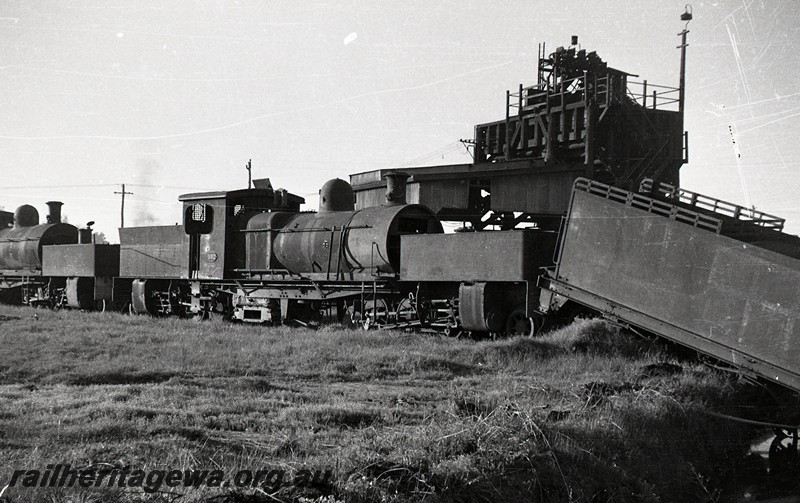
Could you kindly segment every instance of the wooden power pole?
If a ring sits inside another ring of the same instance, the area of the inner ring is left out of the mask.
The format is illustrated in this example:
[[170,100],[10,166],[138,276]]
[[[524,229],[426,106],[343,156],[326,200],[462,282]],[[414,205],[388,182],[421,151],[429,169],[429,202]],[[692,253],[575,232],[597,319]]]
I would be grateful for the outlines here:
[[245,167],[248,172],[248,188],[249,190],[252,186],[252,176],[251,172],[252,168],[252,159],[250,159],[246,165]]
[[133,193],[131,192],[126,192],[125,188],[125,184],[121,184],[122,189],[121,192],[116,192],[115,190],[114,194],[120,194],[121,196],[121,223],[120,227],[124,229],[124,211],[125,199],[125,195],[133,195]]

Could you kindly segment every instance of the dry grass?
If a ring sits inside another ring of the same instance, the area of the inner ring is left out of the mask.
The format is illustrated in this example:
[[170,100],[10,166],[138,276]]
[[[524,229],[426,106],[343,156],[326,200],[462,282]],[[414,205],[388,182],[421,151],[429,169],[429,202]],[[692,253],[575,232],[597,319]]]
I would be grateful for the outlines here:
[[696,501],[718,495],[731,462],[746,450],[752,431],[703,415],[704,407],[727,411],[747,400],[743,386],[693,360],[677,360],[661,346],[621,332],[601,321],[583,320],[538,338],[475,342],[404,333],[368,333],[331,328],[317,330],[242,326],[223,323],[47,311],[0,307],[0,443],[0,489],[10,480],[13,469],[42,469],[48,464],[130,467],[136,469],[222,469],[231,474],[240,469],[280,468],[291,475],[304,468],[332,470],[329,483],[302,488],[287,484],[270,488],[162,488],[162,492],[147,493],[139,489],[40,489],[9,487],[3,496],[9,501],[331,501]]

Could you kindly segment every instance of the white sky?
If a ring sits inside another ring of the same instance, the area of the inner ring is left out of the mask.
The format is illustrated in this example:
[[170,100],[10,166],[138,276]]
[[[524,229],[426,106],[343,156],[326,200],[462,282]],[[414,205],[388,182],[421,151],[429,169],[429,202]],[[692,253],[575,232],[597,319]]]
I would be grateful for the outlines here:
[[[457,139],[473,137],[473,125],[503,118],[506,89],[536,83],[537,43],[546,42],[549,52],[578,34],[583,49],[594,50],[612,66],[641,76],[651,83],[678,86],[680,17],[685,1],[452,1],[435,3],[419,1],[207,2],[86,0],[73,2],[4,1],[0,6],[0,202],[8,211],[23,203],[35,204],[44,218],[46,200],[62,199],[65,213],[76,226],[95,219],[97,229],[116,242],[121,182],[135,194],[126,201],[126,225],[173,224],[181,218],[177,195],[191,191],[241,188],[246,185],[245,163],[252,157],[254,177],[270,177],[274,185],[301,195],[315,208],[317,189],[328,179],[382,167],[469,162]],[[690,163],[682,169],[683,187],[787,217],[790,232],[800,233],[799,143],[800,103],[797,48],[800,32],[800,1],[719,0],[694,3],[688,48],[686,128],[690,135]]]

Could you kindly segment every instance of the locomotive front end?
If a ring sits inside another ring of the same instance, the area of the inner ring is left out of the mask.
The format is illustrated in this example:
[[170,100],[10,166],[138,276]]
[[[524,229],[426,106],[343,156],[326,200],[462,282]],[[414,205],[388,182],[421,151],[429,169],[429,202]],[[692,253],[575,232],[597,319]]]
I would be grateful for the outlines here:
[[42,267],[42,247],[46,245],[63,244],[73,244],[78,242],[78,229],[70,224],[61,223],[60,208],[61,202],[49,202],[50,212],[48,223],[40,224],[38,211],[31,205],[23,205],[15,210],[13,226],[0,230],[0,270],[6,273],[17,272],[21,273],[40,272]]

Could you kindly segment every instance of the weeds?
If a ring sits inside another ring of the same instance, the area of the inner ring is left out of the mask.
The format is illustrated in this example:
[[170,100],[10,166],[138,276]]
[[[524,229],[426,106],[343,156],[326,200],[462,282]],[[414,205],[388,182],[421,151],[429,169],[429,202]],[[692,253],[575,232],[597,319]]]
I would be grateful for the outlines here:
[[[6,350],[0,362],[0,452],[6,461],[0,471],[0,485],[5,485],[14,469],[41,469],[48,464],[67,463],[79,467],[103,462],[138,469],[221,469],[230,474],[242,469],[331,470],[331,480],[302,487],[286,483],[271,493],[262,488],[181,488],[179,501],[299,501],[325,503],[372,501],[676,501],[706,499],[718,495],[730,459],[744,453],[752,432],[739,425],[724,425],[701,411],[707,406],[724,411],[751,397],[727,375],[690,360],[677,360],[660,344],[627,334],[599,320],[584,320],[534,339],[520,338],[495,341],[450,340],[409,333],[361,332],[324,327],[320,330],[258,327],[115,315],[40,311],[36,320],[28,309],[1,307],[0,342]],[[142,493],[123,488],[61,489],[9,487],[2,497],[9,501],[169,501],[175,495]]]

